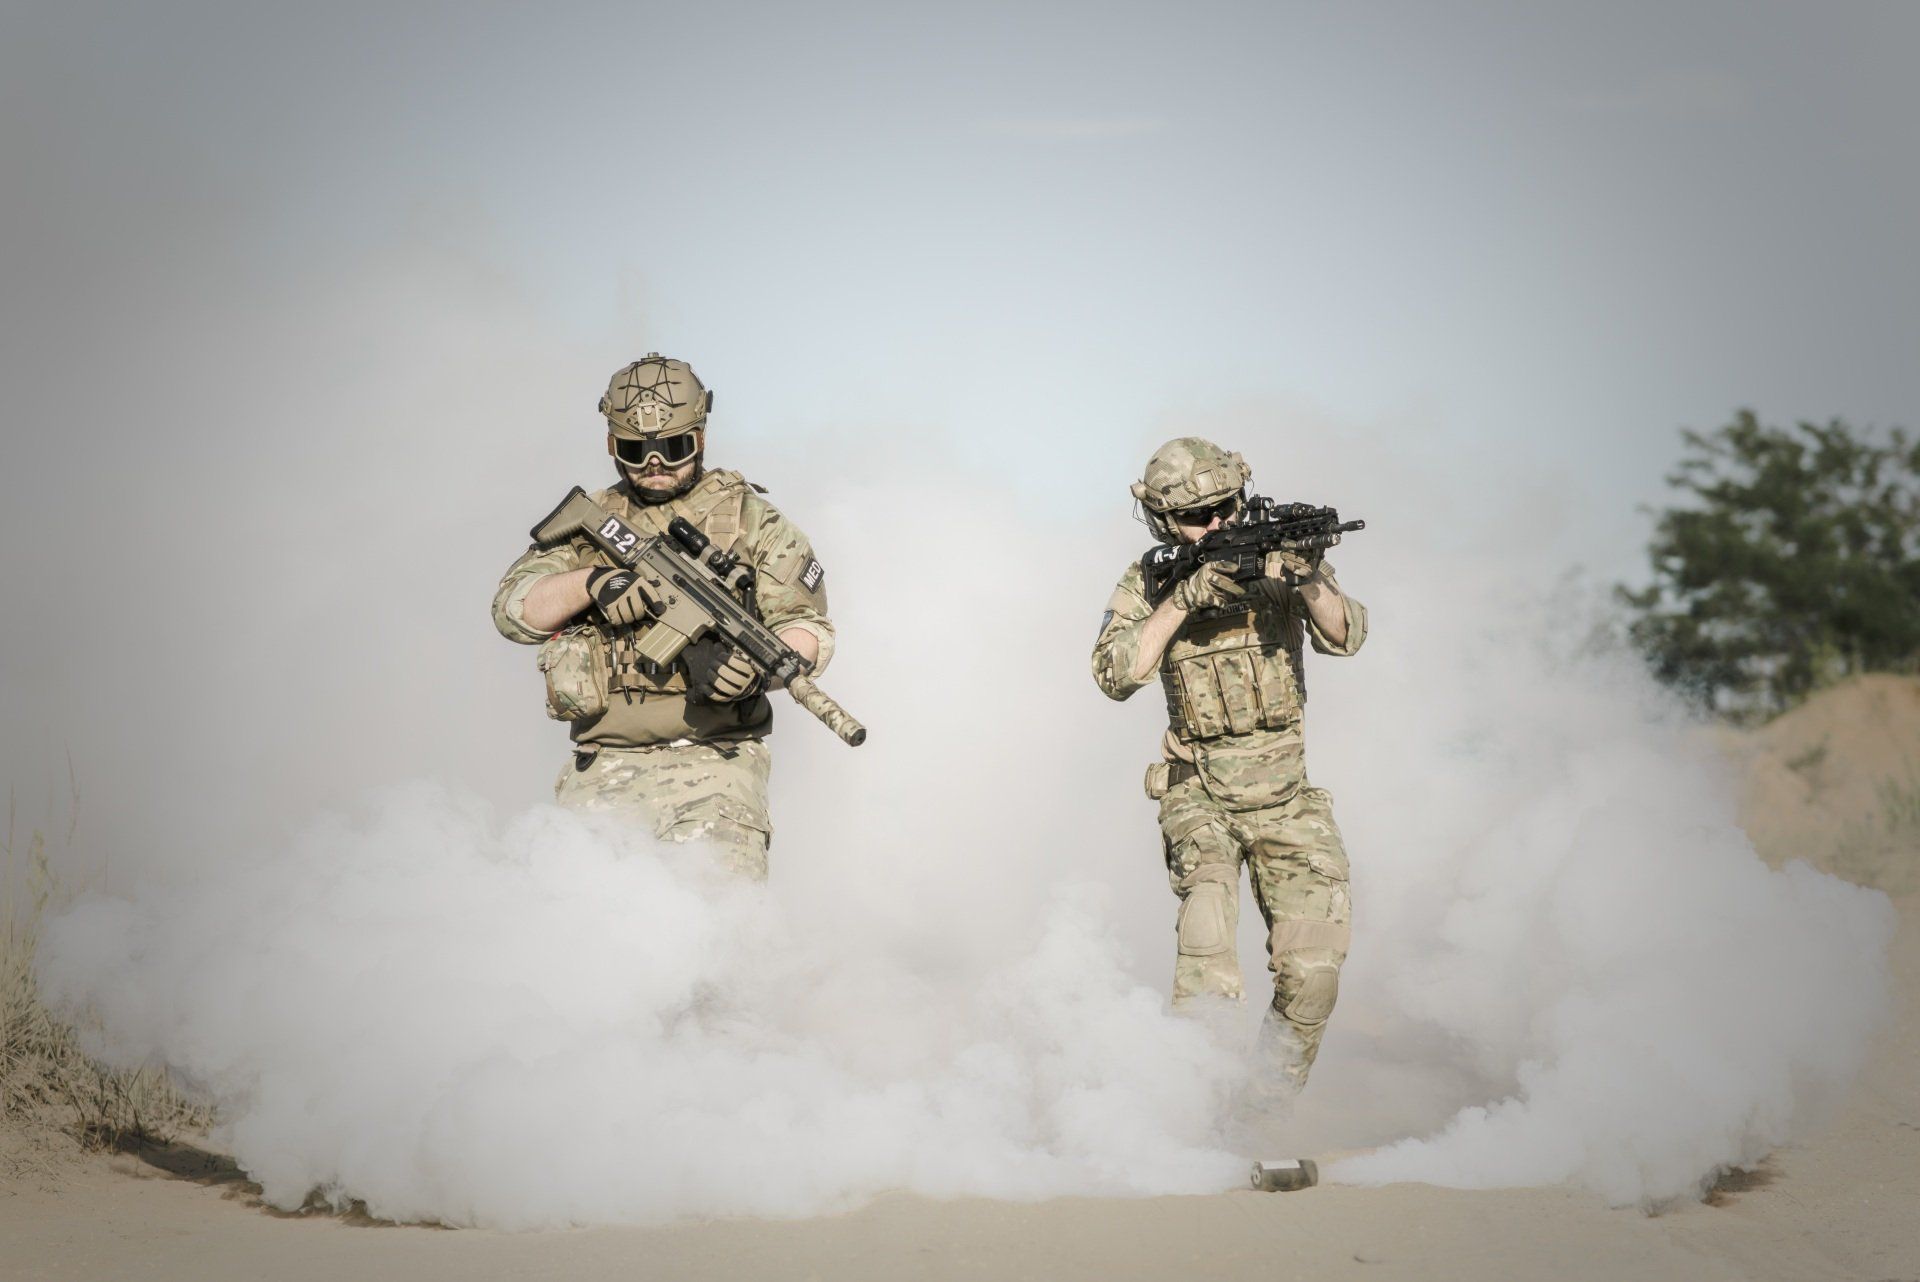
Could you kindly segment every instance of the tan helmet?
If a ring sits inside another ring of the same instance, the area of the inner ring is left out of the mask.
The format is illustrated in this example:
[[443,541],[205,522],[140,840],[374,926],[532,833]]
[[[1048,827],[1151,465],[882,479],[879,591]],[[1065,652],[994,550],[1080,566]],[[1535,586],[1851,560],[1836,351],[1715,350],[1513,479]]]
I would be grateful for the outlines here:
[[1163,444],[1148,460],[1141,481],[1132,484],[1131,492],[1141,505],[1149,525],[1163,538],[1173,538],[1173,530],[1165,515],[1173,511],[1205,506],[1239,494],[1252,475],[1239,452],[1229,452],[1203,438],[1181,437]]
[[611,436],[629,440],[645,440],[704,429],[714,396],[702,383],[688,363],[652,353],[617,370],[597,408],[606,418]]

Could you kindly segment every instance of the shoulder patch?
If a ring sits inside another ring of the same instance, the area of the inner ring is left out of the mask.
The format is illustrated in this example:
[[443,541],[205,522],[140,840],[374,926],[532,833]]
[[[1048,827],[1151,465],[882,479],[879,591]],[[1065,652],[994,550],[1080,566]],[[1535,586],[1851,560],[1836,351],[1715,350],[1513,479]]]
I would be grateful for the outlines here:
[[800,576],[800,584],[810,592],[817,590],[824,578],[824,569],[817,559],[810,558]]
[[1112,609],[1107,609],[1103,614],[1099,629],[1098,636],[1103,636],[1105,632],[1111,624],[1115,617],[1115,611]]

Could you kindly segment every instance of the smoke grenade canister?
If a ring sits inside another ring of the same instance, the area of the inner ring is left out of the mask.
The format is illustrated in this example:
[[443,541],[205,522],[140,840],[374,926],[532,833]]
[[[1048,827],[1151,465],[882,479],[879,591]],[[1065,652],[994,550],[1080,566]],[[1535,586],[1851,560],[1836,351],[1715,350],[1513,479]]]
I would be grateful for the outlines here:
[[1318,1181],[1317,1165],[1313,1160],[1304,1158],[1278,1160],[1267,1162],[1256,1161],[1251,1168],[1251,1187],[1257,1190],[1271,1192],[1295,1191],[1315,1186]]

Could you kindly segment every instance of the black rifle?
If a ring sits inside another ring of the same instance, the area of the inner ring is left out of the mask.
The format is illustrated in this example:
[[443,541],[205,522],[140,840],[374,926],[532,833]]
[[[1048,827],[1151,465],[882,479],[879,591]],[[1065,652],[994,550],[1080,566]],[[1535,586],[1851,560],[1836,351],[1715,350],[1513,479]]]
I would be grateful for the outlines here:
[[1208,562],[1226,563],[1233,580],[1244,582],[1264,576],[1266,555],[1276,551],[1297,552],[1316,564],[1324,550],[1338,544],[1344,534],[1365,529],[1365,521],[1341,522],[1336,509],[1301,503],[1281,503],[1258,495],[1247,499],[1243,513],[1233,522],[1207,534],[1194,543],[1179,545],[1159,544],[1144,555],[1141,562],[1147,599],[1156,606],[1179,582]]

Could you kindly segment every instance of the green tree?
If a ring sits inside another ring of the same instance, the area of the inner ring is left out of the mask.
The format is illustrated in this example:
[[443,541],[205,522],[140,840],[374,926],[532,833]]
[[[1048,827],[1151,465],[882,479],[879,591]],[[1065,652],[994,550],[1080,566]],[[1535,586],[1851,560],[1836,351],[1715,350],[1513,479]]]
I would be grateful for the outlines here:
[[1883,434],[1855,430],[1837,419],[1823,426],[1804,422],[1791,429],[1766,426],[1745,409],[1731,423],[1707,434],[1683,430],[1684,457],[1666,482],[1683,497],[1658,515],[1649,550],[1653,581],[1641,591],[1617,585],[1616,597],[1632,611],[1628,632],[1660,678],[1713,710],[1738,716],[1771,714],[1843,676],[1865,671],[1914,671],[1920,658],[1920,446],[1898,427]]

